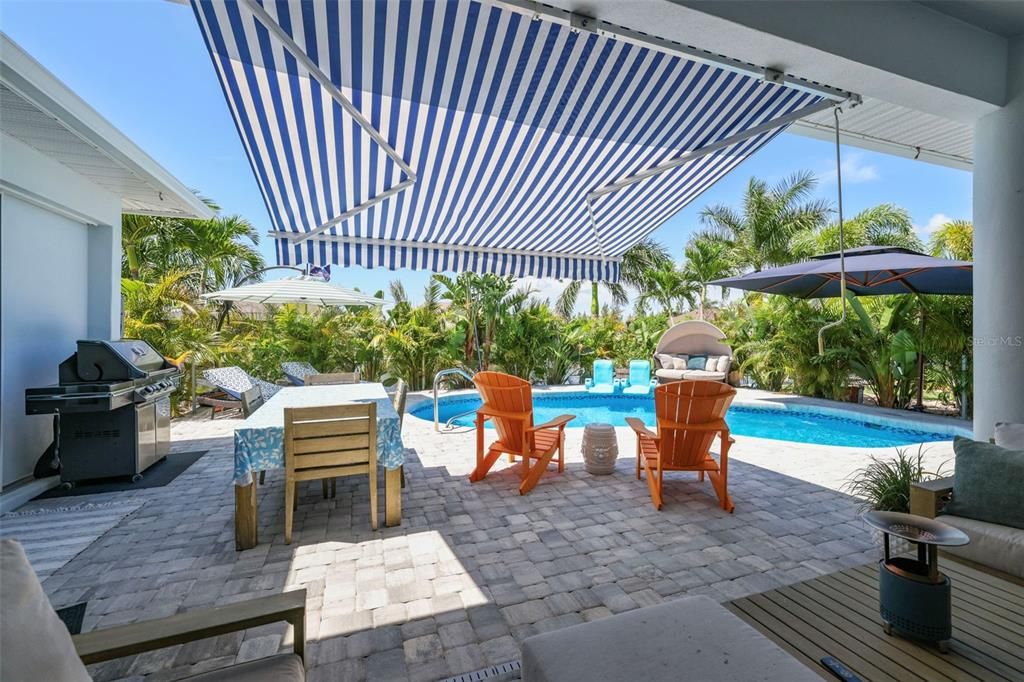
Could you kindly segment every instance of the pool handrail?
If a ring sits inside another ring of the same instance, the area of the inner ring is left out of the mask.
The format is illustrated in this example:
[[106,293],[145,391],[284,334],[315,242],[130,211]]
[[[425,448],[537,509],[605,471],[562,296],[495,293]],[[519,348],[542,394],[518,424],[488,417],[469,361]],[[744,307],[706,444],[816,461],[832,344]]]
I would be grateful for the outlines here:
[[[438,371],[435,375],[433,382],[433,399],[434,431],[440,431],[439,422],[439,406],[438,387],[441,380],[449,376],[458,375],[471,382],[473,381],[473,376],[461,368],[449,368]],[[447,422],[450,424],[455,418],[463,415],[457,415]],[[448,423],[445,427],[448,428]]]

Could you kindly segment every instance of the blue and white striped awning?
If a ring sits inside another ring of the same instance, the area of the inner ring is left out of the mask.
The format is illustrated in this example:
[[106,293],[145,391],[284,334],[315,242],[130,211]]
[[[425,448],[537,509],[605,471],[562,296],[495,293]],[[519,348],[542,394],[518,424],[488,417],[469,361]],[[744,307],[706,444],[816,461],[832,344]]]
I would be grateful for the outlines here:
[[[508,7],[467,0],[401,2],[396,0],[337,2],[193,0],[193,7],[273,223],[279,264],[307,263],[478,272],[601,280],[617,280],[619,257],[778,133],[797,113],[820,108],[821,96],[714,65],[528,16]],[[754,128],[759,133],[619,190],[594,197],[591,217],[586,196],[601,188]]]

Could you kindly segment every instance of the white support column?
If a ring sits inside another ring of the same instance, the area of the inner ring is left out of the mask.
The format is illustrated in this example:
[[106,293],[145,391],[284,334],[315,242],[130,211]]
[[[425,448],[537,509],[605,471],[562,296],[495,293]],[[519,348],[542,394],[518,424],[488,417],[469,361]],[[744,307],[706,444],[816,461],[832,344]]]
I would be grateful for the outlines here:
[[976,439],[985,440],[991,437],[995,421],[1024,423],[1024,39],[1022,35],[1010,44],[1007,104],[999,110],[980,119],[975,127],[975,164],[973,180],[974,267],[974,433]]

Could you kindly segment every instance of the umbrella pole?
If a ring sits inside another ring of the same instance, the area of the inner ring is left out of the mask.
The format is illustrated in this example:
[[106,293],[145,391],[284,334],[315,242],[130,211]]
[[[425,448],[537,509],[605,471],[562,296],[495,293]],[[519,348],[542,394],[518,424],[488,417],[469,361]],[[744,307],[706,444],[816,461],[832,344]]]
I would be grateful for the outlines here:
[[[923,393],[925,362],[923,350],[919,347],[917,354],[917,369],[918,379],[916,403],[913,409],[920,412],[924,412],[923,397]],[[920,324],[920,347],[924,344],[926,325],[926,319],[924,307],[919,298]]]
[[841,110],[837,105],[833,110],[835,126],[835,140],[837,183],[838,217],[839,236],[840,246],[839,250],[840,272],[840,287],[841,315],[839,319],[821,327],[818,332],[818,339],[819,355],[825,355],[824,332],[828,329],[842,325],[846,319],[846,297],[845,244],[842,188],[840,134],[839,115]]

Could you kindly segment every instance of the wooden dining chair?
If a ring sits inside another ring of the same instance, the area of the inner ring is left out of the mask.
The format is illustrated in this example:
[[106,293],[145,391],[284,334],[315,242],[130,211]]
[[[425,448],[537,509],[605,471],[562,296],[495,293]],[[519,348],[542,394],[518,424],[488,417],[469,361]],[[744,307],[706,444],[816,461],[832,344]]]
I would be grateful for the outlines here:
[[[728,492],[728,453],[733,442],[725,416],[737,390],[722,382],[703,380],[685,380],[658,386],[654,394],[657,432],[651,432],[639,418],[626,418],[627,423],[637,435],[637,479],[641,479],[641,467],[645,473],[653,504],[659,511],[663,504],[663,477],[665,471],[690,471],[698,473],[698,480],[703,481],[706,473],[723,509],[732,513],[734,506]],[[712,456],[711,447],[716,436],[720,436],[721,450],[718,462]]]
[[377,498],[377,466],[376,403],[365,403],[318,407],[288,408],[284,410],[284,440],[286,477],[285,490],[285,542],[290,545],[297,483],[308,480],[333,480],[339,476],[368,475],[371,528],[378,529]]
[[307,385],[328,385],[351,384],[360,383],[360,373],[356,371],[354,372],[325,373],[307,376],[305,380]]

